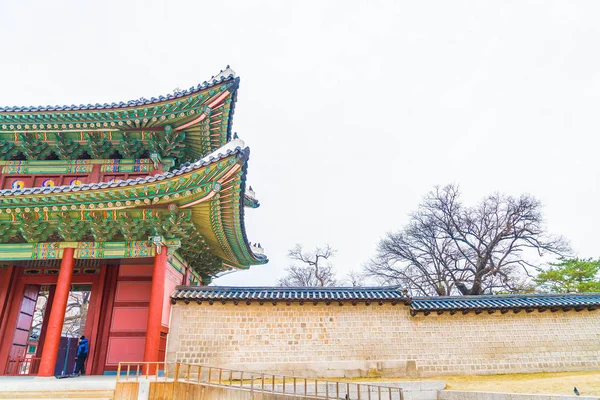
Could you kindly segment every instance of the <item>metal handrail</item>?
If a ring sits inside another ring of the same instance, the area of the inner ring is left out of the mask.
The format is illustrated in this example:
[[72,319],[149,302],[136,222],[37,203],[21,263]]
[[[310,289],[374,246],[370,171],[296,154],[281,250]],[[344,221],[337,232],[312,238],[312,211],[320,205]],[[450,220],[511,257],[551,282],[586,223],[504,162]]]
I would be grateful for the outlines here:
[[117,381],[121,381],[123,373],[127,382],[134,376],[136,381],[141,378],[159,381],[181,382],[231,388],[238,390],[245,390],[253,392],[275,393],[314,399],[377,400],[404,400],[402,388],[386,386],[318,379],[310,379],[285,375],[245,371],[196,364],[157,362],[120,362],[117,371]]

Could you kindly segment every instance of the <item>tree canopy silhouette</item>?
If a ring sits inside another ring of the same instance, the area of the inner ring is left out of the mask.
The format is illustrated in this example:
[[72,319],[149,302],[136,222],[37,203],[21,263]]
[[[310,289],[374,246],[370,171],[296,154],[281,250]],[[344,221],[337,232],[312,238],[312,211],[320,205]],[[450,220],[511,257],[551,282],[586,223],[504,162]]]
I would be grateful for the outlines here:
[[556,263],[551,263],[550,267],[539,273],[535,279],[535,283],[539,291],[554,293],[570,293],[574,292],[578,293],[587,292],[600,292],[600,260],[572,258],[574,259],[563,259]]
[[517,198],[498,193],[487,196],[474,206],[465,206],[460,200],[459,188],[455,185],[448,185],[444,187],[437,187],[425,196],[417,211],[411,214],[409,223],[400,231],[388,233],[379,243],[376,256],[365,265],[365,273],[383,283],[402,285],[414,295],[479,295],[502,291],[513,292],[523,290],[538,267],[538,262],[546,254],[561,256],[570,250],[565,238],[547,233],[541,210],[541,203],[533,197],[524,194]]

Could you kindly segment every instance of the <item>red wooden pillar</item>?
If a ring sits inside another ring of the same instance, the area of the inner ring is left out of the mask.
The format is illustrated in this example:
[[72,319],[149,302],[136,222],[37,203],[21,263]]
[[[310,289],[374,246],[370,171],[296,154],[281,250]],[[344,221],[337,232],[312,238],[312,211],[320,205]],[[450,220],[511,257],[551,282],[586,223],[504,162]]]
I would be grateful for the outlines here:
[[65,248],[63,252],[63,257],[61,263],[53,302],[48,324],[38,375],[41,376],[53,376],[59,348],[63,324],[69,296],[74,265],[74,248]]
[[[144,353],[144,362],[159,362],[159,357],[160,337],[162,322],[162,314],[165,284],[164,283],[167,266],[167,247],[163,246],[155,256],[154,263],[148,316],[148,320]],[[150,368],[153,374],[154,368]]]

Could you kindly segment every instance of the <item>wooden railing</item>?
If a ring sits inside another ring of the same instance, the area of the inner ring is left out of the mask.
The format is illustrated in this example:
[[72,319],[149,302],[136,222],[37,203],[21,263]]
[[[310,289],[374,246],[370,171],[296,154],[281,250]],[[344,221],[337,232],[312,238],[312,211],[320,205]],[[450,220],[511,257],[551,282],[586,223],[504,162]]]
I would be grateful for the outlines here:
[[310,379],[292,376],[235,370],[201,365],[181,363],[166,363],[122,362],[118,365],[117,382],[128,382],[146,379],[153,381],[160,381],[181,382],[221,387],[253,392],[268,393],[315,399],[376,400],[404,400],[402,388],[358,383],[318,379]]
[[20,357],[18,358],[9,358],[5,371],[5,375],[36,375],[38,371],[40,363],[41,358],[27,357]]
[[117,382],[126,381],[139,380],[140,378],[149,379],[154,379],[155,381],[164,380],[170,376],[172,381],[174,376],[173,372],[177,363],[155,362],[119,362],[117,370]]

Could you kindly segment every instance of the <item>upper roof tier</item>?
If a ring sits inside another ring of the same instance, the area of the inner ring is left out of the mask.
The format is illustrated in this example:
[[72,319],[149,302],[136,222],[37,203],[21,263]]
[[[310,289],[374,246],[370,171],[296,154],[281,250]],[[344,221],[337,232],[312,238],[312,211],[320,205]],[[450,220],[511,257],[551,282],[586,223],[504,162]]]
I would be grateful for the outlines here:
[[132,100],[127,102],[64,106],[0,107],[0,159],[7,160],[25,159],[38,160],[57,158],[69,160],[91,158],[143,158],[153,154],[163,157],[174,157],[180,162],[199,159],[226,144],[231,138],[231,123],[239,81],[234,71],[228,67],[208,81],[187,90],[177,90],[170,95]]

